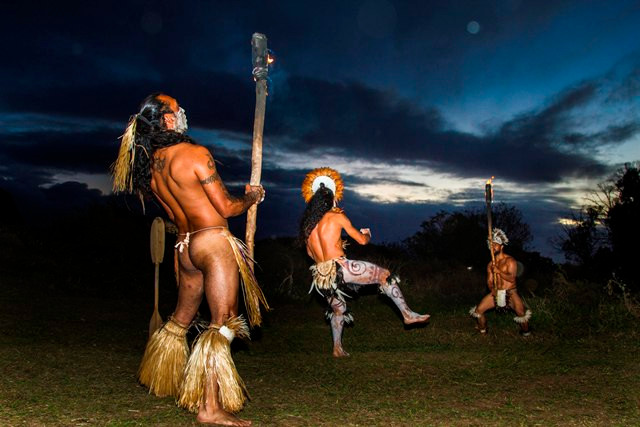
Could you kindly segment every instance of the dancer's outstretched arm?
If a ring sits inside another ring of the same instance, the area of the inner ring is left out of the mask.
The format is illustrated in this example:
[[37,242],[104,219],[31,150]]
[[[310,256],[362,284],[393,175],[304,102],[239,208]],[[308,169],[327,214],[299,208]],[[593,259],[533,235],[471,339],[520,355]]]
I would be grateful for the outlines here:
[[366,245],[370,242],[371,236],[369,229],[362,229],[364,233],[355,228],[352,224],[348,217],[344,214],[339,214],[338,219],[339,223],[349,236],[353,238],[357,242],[362,245]]

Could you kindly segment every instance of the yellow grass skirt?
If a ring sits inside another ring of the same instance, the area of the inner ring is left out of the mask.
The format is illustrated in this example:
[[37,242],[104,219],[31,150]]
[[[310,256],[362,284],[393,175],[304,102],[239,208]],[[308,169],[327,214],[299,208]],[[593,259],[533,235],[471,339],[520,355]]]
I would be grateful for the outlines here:
[[260,326],[262,321],[259,304],[262,304],[267,312],[270,308],[254,274],[252,266],[254,262],[249,255],[249,251],[244,242],[231,234],[228,229],[224,229],[222,233],[229,242],[238,265],[241,281],[244,300],[249,320],[250,326]]
[[205,388],[209,389],[214,384],[206,382],[212,381],[215,376],[219,390],[219,398],[224,410],[233,413],[239,412],[244,406],[248,398],[248,393],[244,383],[237,371],[231,355],[230,342],[234,337],[249,338],[248,328],[243,318],[240,316],[231,318],[221,326],[213,325],[199,335],[195,342],[184,374],[184,378],[178,401],[178,405],[192,412],[197,413],[205,398]]
[[186,337],[188,326],[182,326],[171,318],[149,338],[141,364],[138,371],[138,378],[141,383],[149,388],[149,392],[161,397],[168,396],[178,396],[183,375],[189,352]]

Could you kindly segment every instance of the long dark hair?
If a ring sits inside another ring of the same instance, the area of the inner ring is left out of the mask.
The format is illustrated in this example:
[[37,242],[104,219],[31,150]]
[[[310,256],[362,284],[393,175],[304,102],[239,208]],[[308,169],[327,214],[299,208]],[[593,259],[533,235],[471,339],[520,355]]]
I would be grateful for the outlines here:
[[333,208],[334,204],[334,196],[333,192],[322,184],[320,186],[308,203],[301,219],[298,240],[298,244],[305,246],[309,236],[315,227],[325,214]]
[[148,96],[142,101],[137,118],[135,138],[135,160],[133,168],[133,190],[146,198],[150,198],[152,194],[150,185],[151,179],[151,172],[150,168],[153,155],[157,149],[171,146],[183,142],[196,143],[191,137],[166,128],[164,121],[164,114],[173,112],[168,104],[157,98],[163,93],[157,92]]

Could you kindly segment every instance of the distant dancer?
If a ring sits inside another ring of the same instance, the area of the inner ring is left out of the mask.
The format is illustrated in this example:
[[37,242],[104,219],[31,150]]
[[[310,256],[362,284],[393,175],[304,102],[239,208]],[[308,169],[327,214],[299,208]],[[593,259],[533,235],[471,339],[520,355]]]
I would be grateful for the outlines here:
[[[243,197],[230,196],[217,171],[214,159],[208,149],[184,134],[187,129],[186,114],[173,97],[156,92],[142,102],[139,112],[132,117],[123,136],[118,158],[113,167],[114,191],[134,193],[143,198],[156,197],[178,229],[179,292],[176,309],[168,321],[149,338],[138,374],[139,381],[157,396],[174,396],[180,406],[196,413],[198,422],[239,426],[252,424],[233,415],[242,409],[247,399],[244,383],[237,373],[230,351],[230,344],[234,337],[248,337],[248,329],[243,317],[238,315],[239,273],[242,279],[246,307],[251,325],[259,325],[261,321],[259,303],[268,306],[247,262],[246,247],[228,231],[227,218],[242,214],[252,205],[263,201],[265,193],[261,186],[246,186]],[[189,355],[186,334],[202,301],[205,296],[211,313],[211,322],[197,338]]]
[[396,304],[402,315],[405,324],[422,323],[429,321],[430,315],[416,313],[409,308],[398,285],[400,281],[397,276],[392,276],[390,271],[372,263],[347,259],[344,250],[344,242],[341,237],[342,229],[360,245],[368,244],[372,236],[369,228],[356,229],[342,209],[337,207],[337,202],[341,200],[343,192],[343,182],[338,172],[330,168],[317,168],[308,173],[302,185],[302,193],[307,205],[300,224],[300,238],[306,245],[307,253],[316,262],[311,268],[313,280],[310,292],[314,289],[326,299],[330,307],[327,312],[327,316],[330,321],[333,338],[333,357],[349,356],[342,346],[342,334],[345,322],[352,322],[353,318],[347,311],[345,297],[350,289],[356,291],[361,287],[367,285],[375,285]]
[[519,295],[516,288],[517,262],[513,257],[503,252],[503,247],[508,244],[508,238],[501,229],[495,228],[492,234],[492,242],[487,242],[495,257],[495,263],[489,262],[487,269],[487,283],[490,293],[484,297],[478,305],[471,308],[469,314],[477,320],[477,328],[481,334],[487,334],[487,323],[485,312],[496,307],[501,308],[509,308],[516,313],[514,321],[520,325],[520,333],[524,336],[530,336],[529,321],[531,317],[531,310],[526,310],[522,299]]

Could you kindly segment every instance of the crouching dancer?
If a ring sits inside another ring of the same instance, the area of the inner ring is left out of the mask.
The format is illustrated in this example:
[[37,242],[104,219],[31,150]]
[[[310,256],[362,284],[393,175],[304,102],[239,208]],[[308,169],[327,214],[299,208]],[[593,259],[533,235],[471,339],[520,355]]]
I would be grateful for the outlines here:
[[[246,390],[231,357],[230,344],[234,337],[248,337],[248,328],[242,316],[238,316],[239,279],[241,275],[249,321],[252,326],[261,324],[259,303],[269,308],[248,264],[245,245],[230,233],[227,227],[227,218],[242,214],[252,205],[263,200],[265,193],[261,186],[246,186],[244,196],[237,198],[230,195],[217,172],[213,158],[209,151],[184,134],[187,128],[186,115],[176,100],[165,94],[152,94],[144,100],[138,113],[132,117],[122,138],[119,156],[112,168],[115,192],[137,193],[141,198],[155,196],[178,229],[179,289],[176,309],[167,322],[149,338],[138,374],[139,381],[157,396],[175,396],[179,405],[197,414],[197,420],[204,423],[244,426],[251,423],[232,415],[242,409],[247,399]],[[211,314],[211,323],[197,338],[190,353],[186,338],[187,332],[204,296],[207,300]]]
[[503,252],[503,247],[509,242],[506,235],[501,229],[495,228],[492,234],[492,242],[487,242],[495,257],[495,265],[492,260],[487,267],[487,284],[490,292],[481,301],[478,305],[471,308],[469,314],[477,320],[477,328],[481,334],[487,334],[487,322],[484,312],[494,308],[509,308],[516,313],[514,321],[520,325],[520,333],[524,336],[530,336],[530,331],[528,322],[531,316],[531,310],[526,310],[522,299],[519,295],[516,288],[517,263],[515,259]]
[[342,229],[357,242],[363,246],[371,240],[370,229],[356,229],[342,210],[337,207],[337,202],[342,199],[343,183],[338,172],[330,168],[317,168],[308,173],[302,185],[302,193],[307,205],[300,224],[300,238],[306,245],[307,253],[316,262],[311,268],[313,280],[310,292],[314,289],[325,297],[330,307],[327,312],[327,316],[330,321],[333,338],[333,357],[349,356],[342,347],[342,334],[345,322],[353,322],[353,317],[347,311],[345,297],[348,290],[356,290],[365,285],[378,285],[381,292],[388,296],[396,305],[402,314],[405,324],[426,322],[431,318],[429,314],[420,315],[409,308],[398,285],[400,281],[397,276],[392,276],[388,270],[372,263],[347,259],[344,250],[344,242],[341,238]]

